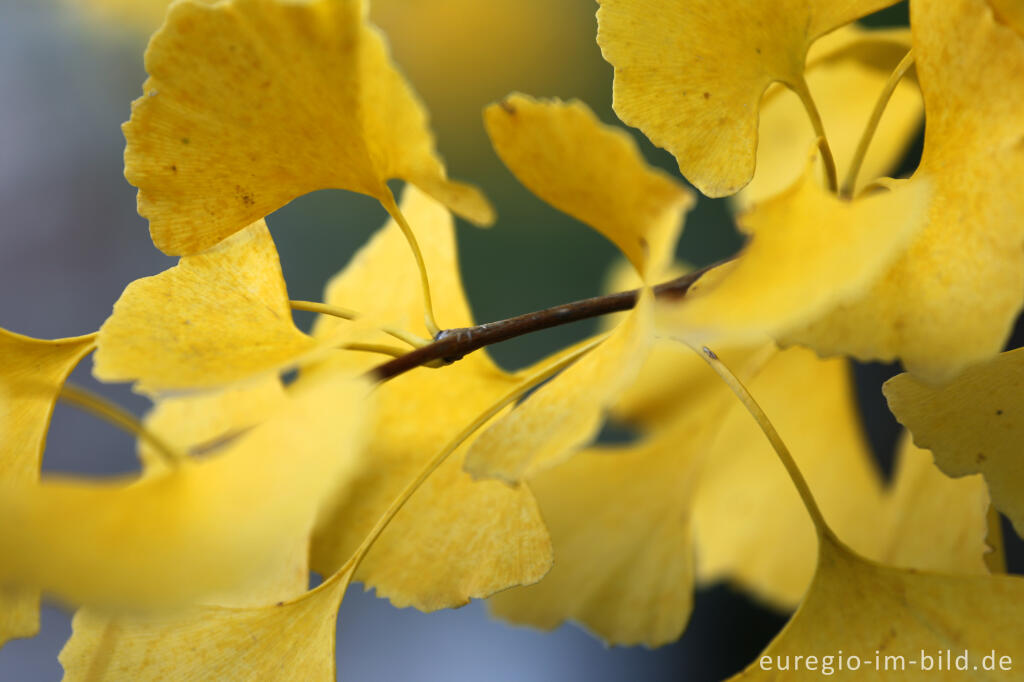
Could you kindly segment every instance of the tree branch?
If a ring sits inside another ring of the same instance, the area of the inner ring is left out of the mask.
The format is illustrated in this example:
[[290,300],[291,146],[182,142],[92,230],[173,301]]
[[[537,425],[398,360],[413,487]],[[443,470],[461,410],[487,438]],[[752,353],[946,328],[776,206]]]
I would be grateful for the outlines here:
[[[514,317],[472,327],[443,330],[435,337],[434,342],[376,367],[368,374],[375,381],[386,381],[414,368],[436,361],[450,364],[481,348],[520,336],[577,321],[632,309],[636,305],[639,289],[585,299]],[[721,263],[716,263],[653,287],[655,296],[664,299],[682,298],[693,284],[705,273]]]

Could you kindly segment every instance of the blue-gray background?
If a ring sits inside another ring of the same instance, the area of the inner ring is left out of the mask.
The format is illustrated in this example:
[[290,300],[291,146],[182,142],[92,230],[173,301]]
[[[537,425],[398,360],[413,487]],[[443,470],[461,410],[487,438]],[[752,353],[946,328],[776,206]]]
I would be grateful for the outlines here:
[[[145,222],[135,214],[135,192],[122,178],[123,139],[119,129],[144,78],[141,34],[83,17],[68,6],[30,0],[4,0],[0,5],[0,327],[39,337],[69,336],[96,330],[125,285],[134,278],[159,272],[173,262],[151,247]],[[463,26],[456,18],[430,27],[430,40],[415,41],[427,31],[418,18],[404,26],[401,8],[380,12],[385,29],[393,28],[395,56],[431,107],[441,149],[454,176],[481,184],[498,207],[500,222],[489,232],[459,225],[460,250],[467,289],[477,320],[491,320],[598,293],[615,250],[594,232],[546,207],[515,182],[491,152],[479,118],[480,107],[510,91],[584,99],[605,121],[611,121],[611,72],[594,43],[596,25],[592,0],[539,0],[532,11],[547,6],[551,16],[525,32],[515,18],[482,9]],[[702,680],[723,678],[750,661],[784,621],[783,615],[765,612],[723,586],[699,592],[691,626],[679,644],[657,650],[608,648],[571,625],[548,635],[491,621],[481,604],[430,615],[395,608],[354,586],[345,599],[339,624],[339,676],[349,680]],[[318,300],[325,282],[384,220],[383,211],[370,199],[330,190],[299,199],[270,217],[292,297]],[[58,407],[43,464],[46,471],[99,474],[129,471],[137,467],[130,438],[67,408]],[[47,605],[38,638],[11,642],[0,651],[0,680],[57,680],[62,673],[55,656],[71,631],[67,612]],[[689,217],[680,253],[698,265],[729,255],[739,246],[724,203],[704,200]],[[519,366],[594,329],[590,322],[501,345],[493,353],[507,367]],[[875,387],[865,392],[875,441],[883,452],[890,448],[894,429],[877,396],[877,379],[893,370],[875,367],[861,371]],[[122,387],[99,387],[100,391],[140,414],[147,404]],[[670,156],[645,144],[649,160],[675,172]],[[87,366],[78,370],[73,379],[93,387]],[[419,13],[428,0],[402,0]]]

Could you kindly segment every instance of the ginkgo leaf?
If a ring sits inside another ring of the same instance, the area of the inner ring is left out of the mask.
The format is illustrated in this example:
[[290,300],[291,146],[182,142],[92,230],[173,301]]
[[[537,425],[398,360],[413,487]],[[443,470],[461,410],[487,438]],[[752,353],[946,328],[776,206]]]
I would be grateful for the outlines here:
[[276,372],[310,358],[340,342],[327,339],[320,343],[299,331],[294,323],[277,253],[267,225],[261,220],[205,253],[183,257],[177,265],[157,275],[136,280],[127,286],[99,333],[94,375],[104,381],[136,381],[136,389],[152,393],[175,389],[208,388]]
[[[657,339],[636,378],[617,398],[611,409],[611,414],[620,421],[648,431],[671,429],[675,422],[708,396],[725,392],[719,378],[694,356],[691,350],[676,342],[665,339]],[[735,355],[736,362],[741,362],[747,355],[744,348],[741,354]],[[729,367],[737,366],[732,360],[732,353],[719,353],[730,358]]]
[[[473,598],[482,598],[513,585],[528,584],[540,579],[550,567],[551,549],[547,531],[529,487],[512,488],[496,481],[475,482],[462,469],[466,446],[457,450],[414,494],[377,541],[356,573],[356,578],[399,607],[412,606],[424,611],[461,606]],[[313,543],[313,569],[322,572],[335,568],[351,554],[391,503],[429,460],[467,424],[511,389],[511,381],[486,359],[474,361],[471,356],[444,370],[418,369],[388,382],[377,390],[378,411],[367,450],[373,462],[321,517]]]
[[80,610],[72,621],[73,633],[58,658],[65,670],[64,682],[87,681],[98,679],[121,680],[294,680],[332,682],[336,679],[335,648],[337,613],[350,580],[354,564],[350,564],[315,589],[287,602],[244,608],[209,606],[147,618],[120,616],[115,618],[87,610]]
[[0,366],[0,441],[4,446],[0,460],[0,480],[5,484],[20,484],[37,480],[53,408],[66,378],[84,356],[95,347],[96,334],[55,340],[39,340],[0,329],[0,357],[4,358]]
[[[905,566],[964,572],[984,572],[987,494],[980,480],[951,481],[932,465],[930,456],[906,442],[899,452],[893,485],[884,489],[862,434],[848,364],[839,360],[821,360],[806,350],[792,349],[768,355],[769,348],[739,348],[718,354],[743,376],[787,443],[820,499],[826,517],[865,555]],[[635,382],[612,411],[616,417],[658,433],[671,433],[678,421],[693,413],[702,414],[717,402],[728,399],[730,407],[713,418],[717,438],[701,446],[700,475],[690,502],[697,542],[697,578],[702,582],[728,579],[750,590],[762,600],[782,607],[794,606],[811,581],[815,547],[813,529],[790,482],[758,428],[725,387],[695,354],[677,343],[657,345]]]
[[529,482],[537,496],[554,545],[555,565],[538,584],[509,590],[490,598],[491,611],[499,618],[550,630],[566,620],[576,621],[610,644],[658,646],[678,639],[689,619],[693,601],[694,555],[690,518],[693,490],[712,424],[701,421],[714,413],[714,402],[710,414],[706,408],[695,411],[673,428],[637,446],[622,448],[595,448],[582,451],[565,463],[541,473]]
[[[774,357],[748,385],[784,439],[818,499],[826,519],[856,550],[873,559],[906,567],[964,573],[985,573],[987,491],[979,479],[951,481],[935,468],[929,455],[905,441],[899,450],[892,484],[884,489],[862,432],[850,370],[846,360],[820,360],[807,350],[789,349]],[[719,435],[708,454],[696,493],[693,514],[698,550],[698,579],[703,582],[727,578],[745,587],[766,602],[785,608],[794,606],[807,589],[815,562],[815,532],[789,479],[761,432],[738,403],[719,424]]]
[[[646,433],[670,428],[683,416],[689,413],[708,396],[725,393],[721,379],[693,354],[692,350],[672,339],[657,337],[647,354],[636,378],[617,396],[609,411],[613,419]],[[741,346],[715,349],[731,367],[744,367],[743,374],[758,368],[774,349],[774,344],[765,344],[760,347]],[[635,289],[643,283],[636,271],[625,260],[612,265],[606,280],[605,291],[614,292]],[[691,286],[687,293],[698,291],[708,282],[716,279],[721,269],[715,269],[706,273]],[[626,313],[603,316],[602,323],[604,329],[612,330]],[[677,262],[668,271],[668,278],[680,277],[693,269]]]
[[997,21],[983,0],[957,0],[953,2],[918,0],[911,7],[915,61],[927,118],[923,156],[910,184],[929,182],[933,188],[926,224],[905,252],[858,301],[850,301],[810,327],[787,335],[789,341],[808,345],[823,353],[844,353],[863,359],[900,359],[910,372],[930,382],[944,382],[966,367],[1000,352],[1020,309],[1024,287],[1024,194],[1008,189],[1007,183],[1024,175],[1024,129],[1020,114],[1024,107],[1024,39]]
[[908,432],[903,432],[897,449],[896,465],[883,507],[883,515],[869,544],[856,548],[869,558],[889,565],[951,573],[989,573],[983,558],[989,549],[985,539],[988,533],[987,514],[990,503],[989,491],[980,475],[951,480],[934,463],[932,453],[915,447]]
[[695,203],[692,194],[665,172],[647,165],[633,139],[623,130],[602,124],[583,102],[540,101],[515,93],[485,110],[485,120],[492,144],[504,163],[527,188],[550,205],[592,227],[611,240],[645,278],[658,278],[670,261],[682,226],[682,217]]
[[968,369],[948,385],[934,387],[903,373],[884,384],[883,390],[894,415],[913,433],[915,444],[933,451],[936,463],[948,475],[958,477],[976,473],[983,475],[991,493],[993,504],[1013,522],[1018,534],[1024,531],[1024,413],[1020,405],[1021,389],[1024,384],[1024,348],[999,354],[991,360]]
[[[637,270],[646,286],[668,270],[683,215],[693,204],[692,196],[667,176],[646,164],[636,147],[622,132],[604,125],[581,103],[539,102],[517,95],[487,110],[488,129],[496,149],[517,177],[540,197],[598,230],[618,246]],[[632,311],[624,315],[602,343],[486,430],[474,443],[466,458],[466,469],[476,477],[496,478],[515,483],[565,460],[597,435],[605,413],[621,390],[630,384],[653,342],[653,293],[645,288]]]
[[34,637],[39,632],[39,621],[40,599],[38,591],[32,590],[0,588],[0,648],[12,639]]
[[736,261],[720,266],[721,273],[689,291],[684,300],[664,305],[673,311],[660,319],[666,332],[699,344],[710,342],[750,342],[805,324],[845,302],[854,300],[871,286],[902,253],[924,223],[930,196],[926,182],[912,183],[888,192],[851,201],[841,200],[821,187],[815,178],[815,164],[812,157],[801,178],[785,192],[759,204],[739,219],[741,227],[753,237]]
[[1003,23],[1011,27],[1020,35],[1024,37],[1024,4],[1018,0],[988,0],[989,4],[997,19]]
[[[502,592],[488,600],[493,614],[510,621],[550,630],[566,620],[577,622],[610,644],[658,646],[677,639],[689,618],[693,600],[693,549],[690,516],[692,489],[708,444],[717,427],[726,394],[717,375],[690,351],[673,342],[658,339],[647,354],[641,372],[628,388],[614,399],[609,411],[619,420],[652,430],[638,445],[610,448],[596,447],[583,450],[564,463],[542,471],[530,479],[552,538],[556,563],[538,584]],[[610,276],[608,290],[630,289],[639,283],[639,273],[625,261]],[[622,322],[605,318],[611,329]]]
[[[910,29],[868,30],[851,24],[821,38],[809,49],[806,81],[821,114],[837,167],[842,174],[847,169],[876,101],[890,74],[911,47]],[[803,158],[793,150],[808,149],[814,144],[816,135],[798,96],[780,83],[769,87],[761,103],[756,168],[752,181],[734,197],[740,207],[746,208],[787,189],[804,171]],[[923,120],[923,104],[915,80],[906,76],[894,90],[863,162],[857,188],[896,169]]]
[[644,290],[632,311],[600,345],[538,390],[510,413],[493,424],[475,440],[466,456],[465,469],[477,478],[495,478],[511,483],[523,480],[564,461],[598,434],[605,413],[617,396],[634,378],[654,339],[653,298],[649,290]]
[[[572,459],[529,480],[551,532],[555,555],[553,570],[537,585],[510,590],[490,598],[494,613],[504,619],[548,629],[565,620],[576,620],[609,643],[659,645],[677,639],[688,618],[695,572],[702,583],[728,578],[753,591],[762,600],[783,608],[795,606],[811,581],[816,547],[813,528],[786,475],[759,430],[721,381],[693,352],[675,343],[656,346],[625,402],[613,411],[619,418],[640,416],[651,433],[636,446],[586,449]],[[847,363],[837,360],[822,361],[806,350],[790,349],[767,359],[761,349],[740,349],[727,354],[742,374],[756,374],[750,385],[794,450],[814,489],[821,494],[826,517],[854,539],[859,550],[876,559],[921,569],[984,573],[987,493],[980,479],[952,481],[934,467],[929,454],[903,443],[892,488],[884,491],[861,433]],[[814,400],[793,400],[810,389]],[[645,388],[652,390],[648,400],[639,400]],[[661,380],[670,375],[674,392]]]
[[[166,677],[182,674],[173,657],[180,655],[181,637],[190,654],[191,674],[203,678],[217,674],[229,651],[239,651],[239,627],[259,629],[265,621],[276,627],[309,628],[310,624],[293,624],[298,617],[316,617],[303,609],[307,606],[281,605],[307,592],[309,533],[288,538],[252,582],[203,596],[205,607],[188,609],[168,617],[133,618],[85,608],[75,613],[72,634],[61,653],[67,679]],[[275,376],[249,386],[229,388],[219,391],[162,400],[146,418],[146,427],[169,445],[182,460],[204,453],[269,418],[288,399],[279,380]],[[146,476],[161,475],[171,463],[142,441],[138,444]],[[210,655],[197,660],[194,655],[198,647],[209,647]],[[301,643],[329,653],[333,650],[315,641]],[[211,631],[205,631],[211,620],[217,625]],[[331,598],[319,595],[305,601]],[[153,666],[167,668],[158,673]]]
[[601,0],[598,15],[598,41],[606,60],[615,67],[614,109],[624,122],[640,128],[655,144],[670,151],[676,158],[682,174],[706,195],[714,197],[737,193],[754,174],[759,104],[766,88],[777,80],[806,95],[803,72],[808,48],[817,38],[864,15],[893,4],[895,0],[875,0],[752,2],[745,0],[700,0],[683,4],[670,0]]
[[[698,550],[697,575],[702,582],[728,579],[746,588],[765,602],[784,608],[794,605],[805,592],[814,571],[815,531],[786,473],[758,427],[739,403],[733,405],[719,424],[718,435],[709,451],[693,502],[693,519]],[[828,521],[856,547],[870,542],[878,524],[864,523],[867,509],[877,515],[882,501],[881,482],[860,430],[847,362],[839,360],[821,361],[809,351],[792,348],[773,357],[747,385],[784,439],[818,499]]]
[[[162,399],[145,418],[145,426],[168,446],[179,459],[202,457],[226,445],[273,416],[287,402],[288,396],[276,375],[239,386],[228,387],[218,391]],[[307,590],[309,571],[309,532],[290,538],[276,551],[263,571],[249,584],[208,595],[203,602],[220,606],[252,606],[269,604],[295,597]],[[172,463],[166,460],[167,453],[156,453],[148,441],[140,439],[138,447],[145,475],[161,475]]]
[[[287,401],[287,394],[278,376],[268,376],[257,380],[215,391],[162,398],[146,416],[144,422],[146,427],[157,435],[181,457],[202,456],[235,439],[269,418]],[[165,468],[164,453],[155,453],[150,443],[141,439],[138,444],[139,454],[147,473]]]
[[[1024,580],[1016,576],[973,576],[949,575],[888,567],[860,557],[827,532],[822,539],[814,582],[799,609],[781,633],[748,668],[731,680],[817,680],[841,670],[837,656],[842,656],[843,670],[868,678],[894,674],[901,679],[934,680],[987,679],[984,657],[995,653],[992,662],[1019,650],[1020,632],[1019,605],[1024,598]],[[966,670],[948,670],[945,652],[950,651],[952,660],[966,653]],[[941,669],[935,662],[940,655],[943,661]],[[1003,676],[1005,672],[994,672],[991,677]]]
[[[419,488],[372,547],[355,577],[398,606],[414,606],[425,611],[458,606],[508,587],[537,581],[550,568],[550,541],[531,491],[525,486],[514,489],[494,481],[476,483],[461,469],[466,447],[461,447]],[[366,452],[373,463],[347,490],[342,490],[320,517],[313,545],[313,569],[328,574],[346,561],[398,494],[438,452],[480,414],[519,384],[519,379],[503,372],[481,350],[444,369],[417,368],[376,388],[377,410]],[[412,260],[398,225],[391,220],[328,285],[324,299],[331,305],[348,306],[373,301],[366,318],[375,324],[401,326],[416,333],[425,333],[418,279],[407,265]],[[452,217],[445,207],[413,187],[405,188],[402,211],[418,227],[439,317],[456,327],[473,325],[460,280]],[[341,351],[329,362],[305,369],[299,382],[310,376],[342,370],[365,370],[379,361],[362,354]],[[316,335],[329,334],[339,321],[322,317],[316,324]]]
[[[324,300],[329,305],[360,310],[362,326],[352,337],[367,342],[394,342],[393,338],[379,331],[380,327],[393,326],[422,338],[431,337],[424,321],[424,306],[414,259],[396,223],[392,218],[374,237],[370,243],[355,254],[345,269],[335,275],[325,289]],[[405,186],[399,206],[406,219],[415,225],[422,242],[421,250],[428,273],[436,317],[449,329],[474,325],[460,276],[452,215],[444,206],[414,186]],[[321,315],[314,329],[314,336],[319,339],[331,337],[331,330],[346,328],[353,323]],[[378,364],[380,360],[364,354],[346,354],[348,363],[363,369]]]
[[362,427],[369,400],[364,383],[336,376],[309,382],[268,420],[209,457],[183,461],[163,475],[145,476],[139,481],[96,481],[51,477],[37,485],[5,486],[0,492],[0,514],[6,521],[0,528],[0,582],[44,588],[65,601],[135,607],[180,605],[221,590],[242,589],[273,564],[278,553],[297,537],[307,537],[321,502],[356,471],[361,462]]
[[[0,443],[4,444],[0,456],[0,483],[7,485],[30,484],[37,480],[52,412],[59,393],[68,375],[85,355],[93,349],[96,335],[54,340],[39,340],[0,329],[0,355],[3,359],[0,369]],[[35,590],[0,589],[0,647],[10,639],[35,635],[39,626],[39,595]]]
[[391,62],[383,36],[366,21],[363,0],[305,0],[297,3],[268,0],[232,0],[209,6],[194,2],[177,3],[147,49],[145,94],[134,103],[131,120],[125,124],[127,180],[139,188],[139,212],[150,221],[150,232],[159,249],[171,254],[192,254],[206,249],[299,196],[323,188],[346,189],[374,196],[392,209],[388,179],[399,178],[415,184],[467,218],[484,225],[494,219],[489,204],[476,189],[447,179],[420,101]]

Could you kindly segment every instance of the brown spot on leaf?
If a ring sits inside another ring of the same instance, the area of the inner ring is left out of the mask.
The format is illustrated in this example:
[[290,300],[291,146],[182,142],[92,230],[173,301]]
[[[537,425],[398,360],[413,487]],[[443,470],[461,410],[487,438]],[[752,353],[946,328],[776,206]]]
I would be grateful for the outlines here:
[[177,169],[176,165],[172,164],[169,168],[172,172],[173,173],[177,173]]
[[1001,409],[997,409],[995,413],[997,417],[998,416],[1002,416],[1003,414],[1003,410]]
[[182,137],[181,140],[182,144],[184,144],[186,145],[190,144],[190,139],[187,137]]
[[876,648],[879,651],[884,651],[891,642],[896,637],[896,633],[895,629],[890,628],[887,634],[883,638]]
[[975,460],[977,464],[981,464],[985,462],[987,460],[987,456],[983,453],[980,452],[976,454]]
[[516,115],[517,111],[516,107],[508,100],[500,100],[499,105],[504,111],[510,115]]
[[703,98],[706,100],[710,98],[710,93],[708,92],[704,92],[703,94]]
[[244,189],[240,186],[236,185],[236,192],[240,201],[246,206],[252,206],[255,202],[254,198],[252,194],[244,191]]

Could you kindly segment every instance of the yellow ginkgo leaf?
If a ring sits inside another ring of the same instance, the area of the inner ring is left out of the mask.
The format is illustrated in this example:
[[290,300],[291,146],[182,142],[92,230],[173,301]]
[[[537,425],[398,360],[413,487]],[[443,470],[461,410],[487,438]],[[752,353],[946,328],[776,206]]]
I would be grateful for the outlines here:
[[[370,243],[355,254],[347,266],[328,283],[324,296],[326,304],[347,309],[358,309],[362,315],[360,324],[346,337],[366,342],[393,343],[395,339],[380,331],[381,327],[395,327],[423,339],[432,336],[424,323],[424,311],[414,259],[395,220],[391,219],[373,238]],[[421,242],[421,251],[429,278],[436,315],[449,329],[475,325],[463,288],[457,254],[453,218],[445,206],[414,186],[406,185],[400,200],[400,211],[415,226]],[[331,338],[332,330],[345,331],[353,323],[323,316],[317,320],[314,335],[317,339]],[[345,363],[359,369],[367,369],[379,363],[380,359],[363,353],[346,355]]]
[[537,391],[510,413],[492,425],[475,440],[466,457],[466,470],[476,477],[495,478],[511,483],[530,478],[541,471],[564,461],[598,434],[604,414],[620,393],[635,377],[654,339],[653,298],[649,290],[643,290],[635,308],[600,345]]
[[[694,571],[690,516],[694,482],[729,395],[717,375],[689,350],[674,342],[655,341],[636,380],[615,398],[610,411],[617,419],[651,431],[638,445],[609,448],[597,447],[581,451],[572,458],[529,479],[551,534],[556,559],[551,571],[537,584],[500,593],[489,600],[493,614],[513,622],[550,630],[566,620],[576,621],[610,644],[659,646],[678,638],[691,614]],[[638,286],[640,274],[624,260],[609,279],[609,290],[622,290]]]
[[363,382],[334,377],[309,382],[279,409],[275,416],[208,457],[184,461],[162,475],[145,476],[136,482],[48,478],[37,485],[7,486],[0,490],[0,514],[6,521],[0,528],[0,582],[44,588],[65,601],[135,607],[179,605],[228,588],[242,590],[273,565],[278,554],[298,537],[307,537],[322,501],[358,470],[368,389]]
[[[59,393],[67,376],[95,344],[95,335],[55,340],[38,340],[0,329],[0,399],[0,483],[8,485],[30,484],[37,480],[52,412]],[[0,646],[10,639],[33,636],[39,630],[39,595],[34,590],[0,589]]]
[[[491,598],[494,613],[514,622],[550,629],[568,618],[579,622],[610,643],[659,645],[677,639],[688,618],[695,571],[692,556],[696,549],[698,578],[704,582],[730,578],[765,601],[783,608],[795,606],[811,581],[816,547],[812,526],[790,482],[761,433],[729,391],[699,357],[679,344],[658,345],[615,414],[653,430],[636,446],[588,450],[530,480],[552,535],[556,564],[539,584],[511,590]],[[793,348],[765,359],[763,349],[742,349],[728,354],[743,374],[757,373],[750,385],[794,450],[814,489],[821,493],[826,517],[854,538],[859,550],[876,559],[920,569],[984,573],[987,492],[979,479],[954,481],[940,474],[927,454],[904,442],[892,490],[884,491],[860,431],[847,363],[836,360],[821,361],[808,351]],[[665,374],[675,382],[674,393],[666,387]],[[811,400],[793,399],[813,390]]]
[[[808,350],[788,349],[769,359],[748,384],[783,437],[819,499],[826,518],[859,551],[875,560],[913,568],[983,573],[988,497],[981,480],[951,481],[935,468],[928,453],[917,450],[907,441],[900,449],[892,485],[884,489],[861,430],[850,369],[844,360],[821,360]],[[697,571],[700,582],[729,579],[750,590],[764,601],[785,608],[795,605],[808,586],[814,567],[815,540],[812,526],[784,470],[763,435],[741,405],[733,404],[717,423],[718,435],[706,453],[692,506],[698,557]],[[724,385],[716,392],[702,390],[692,358],[676,358],[674,376],[683,376],[688,363],[691,379],[680,385],[675,402],[678,410],[692,411],[730,394]],[[758,350],[732,355],[758,366]]]
[[740,218],[740,226],[751,235],[751,241],[736,261],[720,267],[720,273],[690,291],[684,300],[663,305],[668,312],[660,321],[667,332],[700,344],[711,342],[750,342],[800,326],[861,295],[886,271],[924,224],[930,196],[926,182],[910,183],[889,192],[851,201],[842,200],[823,189],[815,179],[815,163],[810,160],[801,179],[783,193],[761,203]]
[[27,590],[15,588],[0,588],[0,648],[12,639],[33,637],[39,632],[39,620],[40,598],[38,590]]
[[893,413],[913,434],[915,444],[933,451],[937,465],[948,475],[957,477],[978,473],[982,473],[992,495],[992,503],[1011,520],[1019,533],[1024,533],[1024,413],[1020,405],[1021,389],[1024,384],[1024,348],[999,354],[991,360],[968,369],[946,386],[933,387],[904,373],[886,382],[883,389]]
[[148,618],[123,616],[115,618],[87,610],[78,611],[72,623],[73,633],[61,652],[59,659],[65,671],[65,682],[108,680],[217,680],[242,682],[252,680],[299,680],[315,682],[332,682],[336,681],[335,648],[337,613],[350,580],[353,564],[349,564],[316,589],[288,602],[242,608],[209,606]]
[[[486,111],[488,128],[496,149],[519,179],[540,197],[598,230],[616,244],[648,285],[668,271],[683,215],[693,204],[692,196],[669,177],[646,164],[636,147],[623,132],[604,125],[581,103],[540,102],[516,95]],[[565,460],[597,435],[605,412],[632,381],[652,343],[654,335],[653,296],[649,288],[642,291],[633,310],[622,316],[603,342],[485,431],[474,443],[466,457],[466,469],[476,477],[492,477],[515,483]]]
[[997,19],[1002,22],[1011,27],[1020,35],[1024,37],[1024,4],[1019,0],[988,0],[989,3]]
[[322,344],[299,331],[294,324],[279,260],[269,231],[262,219],[203,254],[183,257],[177,265],[157,275],[137,280],[127,286],[99,333],[94,372],[101,381],[136,381],[137,389],[151,393],[168,390],[213,387],[282,370],[337,344],[327,339]]
[[[858,677],[883,679],[890,674],[902,679],[936,681],[1005,677],[1007,668],[995,668],[1009,656],[1011,668],[1020,642],[1020,604],[1024,598],[1024,580],[1016,576],[958,576],[887,567],[860,557],[827,533],[822,539],[816,575],[807,596],[789,624],[747,669],[731,680],[817,680],[846,671]],[[963,655],[965,668],[950,670]]]
[[[461,606],[473,598],[482,598],[513,585],[528,584],[540,579],[550,567],[551,547],[546,528],[529,487],[512,488],[496,481],[475,482],[462,469],[466,446],[457,450],[414,494],[377,541],[358,570],[355,577],[399,607],[412,606],[424,611]],[[514,383],[483,356],[473,355],[444,370],[418,369],[389,381],[377,390],[378,409],[367,451],[372,463],[320,518],[313,544],[313,569],[322,572],[333,570],[350,556],[391,503],[424,466],[473,419],[508,392]]]
[[[537,581],[550,567],[550,541],[530,490],[524,486],[514,489],[497,482],[475,482],[461,470],[465,449],[457,449],[408,501],[371,549],[355,576],[399,607],[411,605],[425,611],[458,606],[508,587]],[[376,388],[377,412],[367,449],[372,465],[321,514],[313,546],[313,569],[329,574],[347,561],[385,510],[421,469],[476,417],[518,385],[519,379],[503,372],[481,350],[444,369],[417,368]],[[418,280],[408,264],[412,260],[399,226],[391,220],[328,285],[324,300],[334,306],[357,306],[373,300],[366,319],[374,324],[398,326],[425,334]],[[460,279],[452,217],[445,207],[411,186],[402,199],[402,211],[418,228],[440,318],[463,327],[473,324]],[[322,373],[365,370],[380,361],[366,355],[341,351],[329,362],[305,369],[299,382]],[[345,323],[322,317],[314,328],[318,337]]]
[[640,128],[655,144],[672,152],[683,174],[706,195],[717,197],[738,192],[754,174],[759,104],[766,87],[779,80],[805,98],[810,98],[804,78],[805,58],[813,40],[860,17],[892,4],[895,0],[787,0],[783,2],[751,2],[747,0],[701,0],[681,4],[672,0],[600,0],[598,40],[605,58],[615,67],[614,110],[626,123]]
[[[621,392],[611,410],[614,417],[623,422],[648,430],[659,430],[670,429],[675,422],[693,408],[690,398],[698,402],[709,396],[725,392],[721,380],[700,361],[690,349],[674,341],[661,339],[655,342],[634,382]],[[728,361],[729,366],[737,366],[734,362]]]
[[[698,576],[702,583],[729,578],[766,602],[786,609],[799,601],[810,581],[814,570],[815,531],[785,471],[760,430],[741,405],[735,403],[720,422],[718,436],[709,452],[692,506],[698,551]],[[807,350],[791,349],[774,356],[748,385],[788,446],[818,498],[827,519],[857,547],[869,542],[877,524],[865,523],[865,510],[877,511],[881,505],[881,482],[859,428],[848,364],[842,360],[821,361]]]
[[[178,652],[175,630],[189,630],[189,637],[208,639],[211,633],[196,634],[196,620],[200,631],[211,619],[216,622],[215,637],[227,637],[217,649],[238,648],[236,624],[250,626],[263,621],[255,611],[297,598],[307,591],[309,576],[308,557],[309,535],[297,535],[277,550],[271,561],[251,583],[203,596],[205,605],[225,608],[194,608],[169,618],[134,619],[87,608],[77,612],[73,620],[73,633],[61,654],[67,679],[118,678],[149,676],[166,677],[173,668],[167,664]],[[161,401],[146,418],[146,427],[174,449],[179,457],[198,456],[270,417],[287,399],[280,381],[274,376],[250,386],[229,388],[218,392],[171,398]],[[139,448],[146,475],[161,475],[169,463],[144,441],[140,441]],[[216,674],[216,655],[194,661],[200,677]],[[292,605],[274,610],[274,616],[291,620],[298,613]],[[195,652],[199,639],[186,641],[191,653]],[[168,670],[157,674],[153,664],[166,666]],[[142,664],[134,655],[145,650]]]
[[296,3],[271,0],[231,0],[210,6],[190,1],[176,4],[146,52],[146,66],[150,75],[126,125],[126,176],[139,190],[139,212],[150,221],[150,232],[158,248],[170,254],[190,254],[204,250],[301,195],[322,188],[346,189],[372,195],[392,210],[394,202],[385,181],[396,177],[411,182],[469,219],[484,225],[493,219],[490,205],[475,188],[447,180],[421,103],[391,62],[383,36],[366,21],[363,0],[305,0]]
[[[215,391],[162,398],[145,417],[145,426],[162,439],[173,450],[173,454],[183,457],[204,455],[221,447],[272,416],[287,400],[287,394],[278,376],[268,376],[261,379]],[[138,444],[139,454],[148,473],[165,468],[167,463],[161,455],[154,452],[150,443],[141,439]]]
[[[276,375],[252,382],[215,391],[162,399],[146,417],[145,426],[173,450],[172,454],[181,459],[204,456],[240,437],[259,424],[271,418],[289,400],[280,380]],[[292,537],[277,551],[264,571],[250,584],[209,595],[204,602],[221,606],[252,606],[269,604],[295,597],[307,590],[309,571],[309,535],[305,534]],[[159,475],[168,468],[167,453],[156,453],[148,441],[139,440],[139,452],[146,475]]]
[[682,225],[682,216],[694,204],[693,195],[669,175],[647,164],[633,139],[623,130],[602,124],[583,102],[539,101],[516,93],[486,109],[485,120],[492,144],[504,163],[528,189],[551,205],[592,227],[611,240],[645,278],[659,278],[671,259]]
[[[672,428],[675,423],[695,409],[706,397],[725,393],[725,388],[717,375],[688,348],[674,340],[656,337],[635,380],[619,393],[610,410],[611,417],[626,425],[636,428],[645,433]],[[774,349],[774,344],[769,347],[759,348],[739,347],[716,350],[730,367],[742,368],[741,373],[758,368]],[[604,290],[611,292],[630,290],[639,286],[641,281],[635,269],[623,260],[611,268]],[[715,279],[720,270],[713,270],[705,274],[690,287],[687,293],[699,291],[707,282]],[[681,277],[692,269],[678,263],[669,268],[668,278]],[[626,312],[602,317],[606,329],[613,329],[618,317],[624,317]]]
[[927,121],[922,161],[910,184],[929,182],[933,188],[925,227],[915,237],[908,249],[859,300],[848,302],[811,327],[789,334],[789,341],[806,344],[823,353],[842,353],[865,359],[900,359],[910,372],[930,382],[944,382],[969,365],[990,357],[1000,351],[1021,308],[1024,288],[1024,194],[1007,187],[1024,174],[1024,78],[1024,39],[996,20],[984,0],[916,0],[911,7],[915,62],[924,99]]
[[549,630],[566,620],[576,621],[610,644],[658,646],[678,639],[689,619],[693,601],[694,555],[690,518],[693,490],[712,424],[701,422],[722,405],[720,400],[690,414],[673,428],[635,447],[586,449],[565,463],[539,474],[531,482],[550,532],[556,559],[551,572],[536,585],[508,590],[489,599],[494,614],[504,619]]
[[866,556],[888,565],[953,573],[989,573],[983,558],[989,549],[986,543],[988,528],[989,492],[981,476],[953,479],[945,475],[934,463],[932,453],[915,447],[908,432],[904,432],[898,446],[893,480],[886,495],[880,520],[871,539],[871,544],[856,548]]
[[4,484],[20,484],[37,480],[53,407],[66,378],[84,356],[95,347],[96,334],[72,338],[53,340],[39,340],[0,329],[0,357],[4,358],[0,366],[0,443],[4,444],[0,458],[0,481]]
[[[818,105],[839,172],[845,173],[877,100],[890,74],[911,47],[910,29],[868,30],[851,25],[820,38],[809,50],[806,77],[808,87]],[[799,98],[785,86],[778,84],[768,87],[761,104],[756,170],[751,182],[734,197],[740,207],[747,208],[782,191],[793,183],[804,169],[802,157],[793,151],[812,147],[816,135]],[[903,158],[906,149],[922,122],[923,106],[918,87],[912,78],[903,78],[892,94],[862,166],[857,187],[892,172]]]

